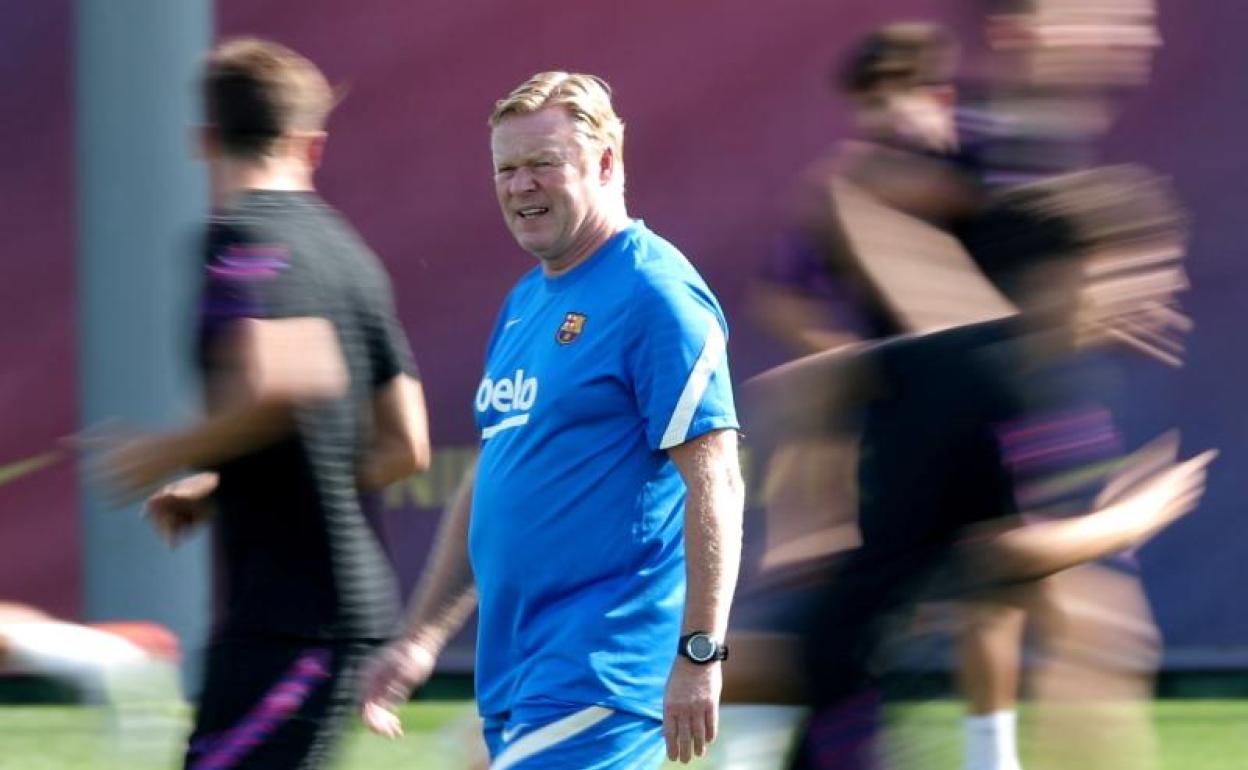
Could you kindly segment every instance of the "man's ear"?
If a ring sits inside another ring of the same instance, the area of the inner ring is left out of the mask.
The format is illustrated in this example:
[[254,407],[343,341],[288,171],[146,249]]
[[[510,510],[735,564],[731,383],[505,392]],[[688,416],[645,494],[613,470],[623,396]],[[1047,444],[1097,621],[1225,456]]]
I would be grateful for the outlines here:
[[319,168],[323,159],[327,137],[327,133],[323,131],[307,133],[302,139],[302,154],[310,169],[315,170]]
[[618,172],[615,152],[613,147],[607,146],[602,151],[599,158],[599,174],[600,182],[605,185],[611,181]]

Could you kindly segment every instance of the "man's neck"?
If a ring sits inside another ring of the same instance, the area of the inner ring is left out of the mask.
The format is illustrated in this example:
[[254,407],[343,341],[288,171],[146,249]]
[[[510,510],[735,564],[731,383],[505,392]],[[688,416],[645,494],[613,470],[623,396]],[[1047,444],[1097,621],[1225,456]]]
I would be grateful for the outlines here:
[[219,207],[227,206],[243,193],[253,190],[297,191],[310,191],[315,190],[311,171],[306,165],[292,161],[273,158],[258,160],[222,159],[215,164],[212,173],[214,204]]
[[578,267],[586,261],[614,236],[628,227],[633,223],[622,204],[617,209],[605,214],[600,222],[590,230],[591,236],[564,255],[554,260],[542,260],[542,271],[548,279],[565,275]]

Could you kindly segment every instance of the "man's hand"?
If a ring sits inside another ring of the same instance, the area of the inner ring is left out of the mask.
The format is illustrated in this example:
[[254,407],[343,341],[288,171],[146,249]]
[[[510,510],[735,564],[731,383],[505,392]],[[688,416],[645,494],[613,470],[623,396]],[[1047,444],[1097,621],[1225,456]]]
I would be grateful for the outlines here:
[[1137,548],[1164,528],[1196,507],[1204,492],[1207,468],[1218,452],[1211,450],[1178,464],[1172,461],[1174,446],[1166,439],[1141,450],[1107,486],[1092,511],[1084,515],[1040,520],[1023,525],[990,523],[963,543],[967,556],[975,561],[973,572],[986,583],[1016,582],[1037,579],[1103,557]]
[[175,547],[186,534],[211,517],[213,510],[211,496],[218,486],[219,478],[216,473],[203,472],[173,482],[165,486],[148,498],[145,508],[145,514],[171,547]]
[[119,429],[91,432],[71,439],[79,448],[97,454],[90,464],[91,475],[102,487],[108,503],[119,507],[136,501],[153,492],[158,484],[182,470],[180,455],[174,438],[167,434],[145,434]]
[[437,655],[423,644],[407,639],[398,639],[380,650],[367,665],[362,680],[361,718],[368,730],[391,739],[402,735],[402,726],[397,714],[398,708],[407,701],[413,691],[428,680],[433,671]]
[[1131,536],[1135,545],[1141,544],[1161,530],[1196,507],[1204,493],[1208,466],[1218,455],[1217,450],[1207,450],[1199,455],[1157,471],[1140,483],[1135,491],[1128,493],[1115,505],[1129,522],[1123,527]]
[[664,699],[664,733],[668,759],[688,763],[695,757],[701,757],[717,734],[719,701],[722,688],[722,664],[715,662],[705,665],[697,665],[682,657],[677,657],[669,676]]

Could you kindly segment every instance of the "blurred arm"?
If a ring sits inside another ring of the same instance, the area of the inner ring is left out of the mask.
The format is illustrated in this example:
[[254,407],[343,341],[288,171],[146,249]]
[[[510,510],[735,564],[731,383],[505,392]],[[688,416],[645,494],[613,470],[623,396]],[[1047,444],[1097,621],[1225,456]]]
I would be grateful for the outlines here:
[[306,317],[275,319],[240,318],[213,354],[220,358],[222,374],[209,383],[209,416],[187,429],[123,440],[111,451],[106,461],[105,472],[121,499],[133,497],[186,467],[210,468],[279,440],[291,432],[295,407],[338,397],[346,392],[349,378],[333,326],[324,318]]
[[360,698],[362,722],[373,732],[390,737],[403,734],[397,711],[415,688],[422,686],[433,673],[437,658],[450,638],[463,624],[476,606],[474,581],[467,555],[467,538],[476,468],[475,464],[466,473],[439,526],[432,553],[411,601],[406,627],[399,637],[375,654],[363,673]]
[[236,362],[234,384],[227,397],[216,402],[207,418],[186,430],[172,434],[181,466],[210,467],[278,440],[291,430],[294,409],[301,405],[333,399],[347,393],[348,375],[336,334],[331,323],[322,317],[300,318],[264,319],[247,318],[239,320],[221,355]]
[[1115,502],[1103,505],[1086,514],[1068,518],[1052,519],[974,534],[960,546],[964,555],[972,561],[973,573],[989,582],[1033,580],[1100,558],[1134,548],[1194,508],[1203,495],[1207,466],[1218,453],[1209,450],[1185,462],[1173,465],[1154,474],[1136,489]]
[[402,635],[406,641],[418,644],[436,657],[453,634],[458,631],[476,606],[474,579],[469,562],[467,544],[476,468],[475,462],[466,472],[440,524],[429,560],[410,603],[405,630]]
[[398,374],[374,394],[371,405],[373,414],[374,436],[372,445],[362,460],[359,472],[359,486],[365,490],[377,490],[413,474],[426,471],[430,463],[430,449],[425,399],[420,381],[407,374]]

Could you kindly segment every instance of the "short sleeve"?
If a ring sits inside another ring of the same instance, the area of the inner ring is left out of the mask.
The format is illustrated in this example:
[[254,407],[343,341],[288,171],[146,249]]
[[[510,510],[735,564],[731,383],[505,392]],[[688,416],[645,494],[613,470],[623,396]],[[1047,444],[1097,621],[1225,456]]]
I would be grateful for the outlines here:
[[660,278],[643,282],[634,298],[633,317],[637,336],[630,352],[630,373],[639,410],[644,422],[648,445],[653,449],[665,450],[717,429],[738,428],[727,357],[727,326],[718,304],[705,288],[677,278]]
[[210,223],[205,239],[204,278],[200,312],[202,333],[207,340],[213,338],[231,323],[246,318],[270,319],[299,315],[290,303],[291,252],[285,244],[259,240],[245,228],[226,220],[219,219]]
[[400,374],[406,374],[419,379],[419,370],[411,351],[407,337],[396,311],[390,282],[379,267],[373,301],[369,303],[366,318],[366,335],[373,388],[379,388]]

